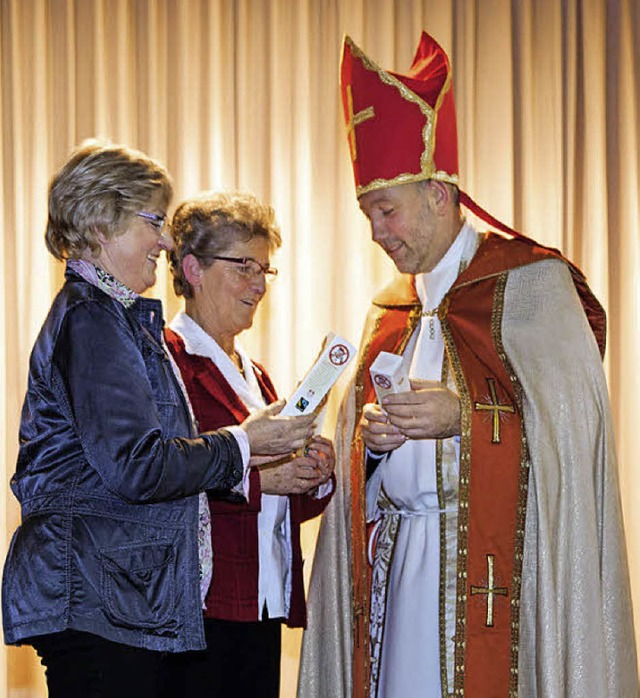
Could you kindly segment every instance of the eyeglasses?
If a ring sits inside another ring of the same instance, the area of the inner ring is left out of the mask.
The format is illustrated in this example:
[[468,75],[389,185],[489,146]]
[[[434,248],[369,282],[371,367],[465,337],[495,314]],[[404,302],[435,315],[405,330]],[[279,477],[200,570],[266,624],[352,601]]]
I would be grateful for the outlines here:
[[267,283],[271,283],[276,277],[278,273],[277,269],[272,267],[267,264],[263,265],[256,260],[250,257],[241,258],[222,256],[214,256],[210,259],[225,261],[238,265],[236,270],[240,276],[250,279],[254,279],[263,274]]
[[141,211],[136,213],[137,216],[142,218],[149,222],[156,230],[160,236],[165,230],[168,226],[167,220],[167,216],[143,211]]

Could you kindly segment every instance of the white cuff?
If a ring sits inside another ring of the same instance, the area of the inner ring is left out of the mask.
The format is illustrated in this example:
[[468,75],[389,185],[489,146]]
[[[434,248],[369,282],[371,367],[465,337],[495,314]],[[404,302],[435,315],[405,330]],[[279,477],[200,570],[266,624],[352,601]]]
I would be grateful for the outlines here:
[[313,496],[317,499],[321,499],[327,496],[333,492],[333,481],[330,477],[330,479],[318,486]]
[[247,502],[249,501],[249,481],[250,469],[249,465],[250,453],[250,444],[246,432],[238,425],[223,427],[235,438],[241,453],[243,468],[243,475],[242,479],[233,489],[244,496]]
[[367,458],[371,458],[379,461],[385,458],[388,454],[389,453],[377,453],[373,452],[367,447],[365,447],[365,454]]

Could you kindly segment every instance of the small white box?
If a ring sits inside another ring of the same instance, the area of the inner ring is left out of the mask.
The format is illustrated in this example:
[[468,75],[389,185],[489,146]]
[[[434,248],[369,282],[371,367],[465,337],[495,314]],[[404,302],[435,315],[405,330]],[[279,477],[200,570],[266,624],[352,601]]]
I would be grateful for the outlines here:
[[403,356],[382,351],[378,355],[370,367],[370,373],[374,389],[376,393],[378,403],[381,405],[383,397],[389,394],[407,391],[411,388],[406,371],[403,365]]
[[324,349],[297,389],[287,402],[280,415],[285,416],[299,416],[315,411],[336,381],[356,354],[355,348],[347,341],[330,333],[326,338]]

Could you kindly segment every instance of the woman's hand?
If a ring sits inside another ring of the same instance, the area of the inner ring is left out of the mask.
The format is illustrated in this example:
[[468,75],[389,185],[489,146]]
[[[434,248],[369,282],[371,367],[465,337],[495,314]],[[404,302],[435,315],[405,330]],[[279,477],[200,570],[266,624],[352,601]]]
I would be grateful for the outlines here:
[[335,469],[335,454],[333,444],[329,439],[319,436],[314,436],[306,449],[307,456],[314,461],[316,469],[321,477],[321,484],[328,481]]
[[304,446],[313,434],[315,415],[293,416],[282,417],[278,416],[285,404],[285,400],[279,400],[265,408],[252,414],[240,425],[246,433],[249,440],[251,455],[274,455],[291,453]]
[[267,464],[260,467],[260,480],[262,493],[267,494],[285,495],[294,494],[304,494],[314,489],[324,482],[323,473],[316,465],[316,461],[311,456],[299,456],[278,465]]

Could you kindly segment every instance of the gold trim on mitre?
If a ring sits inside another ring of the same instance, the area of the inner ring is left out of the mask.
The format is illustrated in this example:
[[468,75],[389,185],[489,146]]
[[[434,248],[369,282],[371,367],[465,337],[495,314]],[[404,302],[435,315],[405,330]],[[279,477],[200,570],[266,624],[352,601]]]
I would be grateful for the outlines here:
[[433,159],[437,113],[447,92],[451,87],[451,74],[449,73],[436,102],[435,110],[399,80],[380,67],[361,50],[347,34],[343,41],[343,48],[340,66],[340,76],[342,72],[342,66],[347,44],[354,57],[358,58],[366,69],[376,73],[382,82],[397,89],[402,98],[417,105],[425,116],[426,122],[423,131],[423,142],[425,146],[420,158],[421,168],[421,173],[402,173],[391,179],[375,179],[365,185],[356,185],[356,193],[357,197],[374,190],[429,179],[434,179],[458,186],[459,179],[457,174],[450,174],[443,171],[435,171]]

